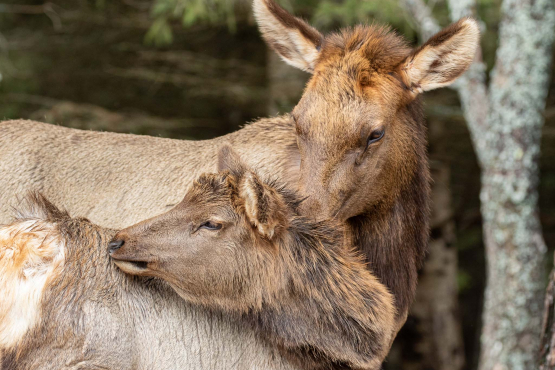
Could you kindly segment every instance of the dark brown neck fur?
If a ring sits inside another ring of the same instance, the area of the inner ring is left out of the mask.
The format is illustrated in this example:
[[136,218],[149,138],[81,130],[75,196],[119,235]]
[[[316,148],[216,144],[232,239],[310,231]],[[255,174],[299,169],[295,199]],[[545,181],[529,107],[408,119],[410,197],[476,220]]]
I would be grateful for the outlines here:
[[[417,166],[415,166],[412,180],[400,190],[398,197],[388,204],[378,205],[365,214],[354,217],[348,221],[354,240],[354,245],[362,251],[367,259],[370,270],[387,286],[394,296],[398,315],[406,315],[414,298],[417,282],[417,270],[422,266],[425,256],[429,239],[430,195],[430,177],[426,145],[426,130],[420,102],[416,100],[407,107],[409,115],[414,119],[403,123],[411,126],[415,132],[414,138],[415,142]],[[400,325],[405,322],[402,318]]]
[[271,299],[265,301],[261,310],[251,312],[244,317],[258,332],[265,339],[282,350],[284,354],[305,369],[378,369],[387,352],[394,334],[393,324],[394,312],[392,297],[385,287],[368,271],[361,255],[357,252],[344,246],[342,229],[330,227],[330,223],[314,223],[302,218],[294,219],[287,237],[278,247],[280,264],[285,266],[287,287]]

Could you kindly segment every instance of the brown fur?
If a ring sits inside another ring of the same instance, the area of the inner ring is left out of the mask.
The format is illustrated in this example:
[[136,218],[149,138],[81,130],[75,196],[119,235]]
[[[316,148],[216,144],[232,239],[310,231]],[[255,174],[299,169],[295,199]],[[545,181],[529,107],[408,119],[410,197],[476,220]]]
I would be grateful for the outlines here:
[[[110,254],[123,270],[134,274],[159,277],[168,281],[183,298],[237,317],[249,323],[262,338],[283,351],[304,369],[378,369],[388,351],[395,332],[393,298],[386,288],[368,271],[360,253],[345,245],[343,228],[336,223],[311,221],[298,215],[299,199],[280,185],[265,183],[238,161],[229,149],[223,148],[221,173],[201,176],[187,193],[182,203],[167,213],[120,231],[115,238],[125,244]],[[209,230],[201,226],[208,221],[222,226],[217,230]]]

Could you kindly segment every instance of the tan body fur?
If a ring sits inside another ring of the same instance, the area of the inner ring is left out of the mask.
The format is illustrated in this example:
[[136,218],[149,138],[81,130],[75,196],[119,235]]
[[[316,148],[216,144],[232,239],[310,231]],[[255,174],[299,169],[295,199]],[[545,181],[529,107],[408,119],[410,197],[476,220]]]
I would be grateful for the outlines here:
[[176,205],[193,179],[203,172],[215,170],[217,150],[224,143],[229,143],[248,160],[249,164],[286,182],[293,181],[298,172],[298,157],[294,132],[288,117],[277,117],[272,119],[261,120],[235,133],[207,141],[186,141],[131,135],[75,130],[32,121],[8,121],[0,123],[0,205],[0,224],[10,221],[12,206],[18,205],[16,196],[29,191],[39,190],[52,201],[62,205],[73,214],[79,214],[104,227],[121,228],[160,213]]
[[[116,369],[120,370],[235,369],[268,369],[291,370],[295,368],[285,361],[271,348],[263,344],[241,323],[234,324],[220,315],[191,307],[163,283],[157,280],[138,278],[123,274],[109,259],[105,246],[116,232],[99,227],[84,219],[73,219],[39,197],[34,197],[15,222],[0,228],[0,302],[0,366],[2,370]],[[21,294],[5,294],[19,290]]]

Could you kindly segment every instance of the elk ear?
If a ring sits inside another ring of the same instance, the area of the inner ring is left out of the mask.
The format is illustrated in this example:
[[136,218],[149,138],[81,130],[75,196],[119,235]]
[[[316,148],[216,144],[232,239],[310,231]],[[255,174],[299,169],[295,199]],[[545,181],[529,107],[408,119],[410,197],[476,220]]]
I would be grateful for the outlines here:
[[271,239],[276,236],[278,231],[286,227],[287,220],[286,216],[287,214],[285,201],[281,195],[273,188],[261,182],[257,175],[248,170],[240,181],[239,189],[239,193],[245,204],[245,212],[249,220],[262,236]]
[[229,144],[225,144],[218,150],[218,172],[226,170],[232,174],[237,177],[241,177],[246,171],[246,166],[241,159],[237,153],[232,148]]
[[319,52],[320,45],[323,37],[318,31],[301,19],[293,16],[274,2],[273,0],[254,0],[253,3],[254,14],[260,30],[265,41],[276,51],[285,62],[299,69],[312,73],[314,69]]
[[424,45],[414,51],[400,66],[399,74],[404,83],[411,91],[420,92],[431,90],[449,85],[464,73],[472,63],[479,45],[480,32],[477,22],[471,18],[464,18],[439,32],[428,40]]

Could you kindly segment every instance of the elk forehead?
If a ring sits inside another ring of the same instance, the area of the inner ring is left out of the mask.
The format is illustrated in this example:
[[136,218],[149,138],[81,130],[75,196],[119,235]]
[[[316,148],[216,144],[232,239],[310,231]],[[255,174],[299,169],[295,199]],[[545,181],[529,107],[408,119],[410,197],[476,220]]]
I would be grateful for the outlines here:
[[191,188],[187,193],[185,200],[189,202],[210,204],[216,201],[227,200],[231,200],[235,196],[237,191],[234,177],[230,176],[228,172],[225,172],[221,174],[202,174],[193,184]]
[[350,29],[345,29],[340,32],[329,35],[324,40],[321,52],[317,62],[317,71],[328,62],[354,55],[358,55],[363,58],[368,62],[367,67],[373,71],[383,74],[392,72],[397,65],[410,53],[410,48],[404,39],[393,32],[386,26],[366,26],[360,25]]
[[[187,192],[181,206],[187,207],[188,212],[192,212],[191,215],[195,214],[204,215],[212,210],[216,208],[221,208],[229,204],[236,205],[237,195],[238,192],[235,178],[228,172],[217,174],[203,174],[195,181]],[[194,205],[193,209],[188,208]]]
[[328,36],[324,40],[314,73],[301,100],[293,112],[298,124],[297,130],[300,135],[310,133],[311,138],[321,138],[319,147],[326,146],[338,151],[359,147],[365,136],[382,125],[387,118],[395,114],[401,99],[407,93],[395,75],[396,67],[411,53],[404,40],[385,27],[359,27]]
[[176,207],[177,215],[193,222],[203,222],[211,218],[222,221],[227,219],[228,221],[235,220],[235,216],[241,209],[241,204],[238,194],[238,185],[235,177],[225,170],[224,172],[215,174],[202,174],[192,185],[187,192],[182,202]]
[[0,290],[3,294],[0,298],[0,347],[10,348],[17,344],[29,330],[33,328],[39,320],[41,302],[44,290],[47,284],[60,273],[64,261],[65,251],[61,236],[50,223],[38,220],[26,220],[0,228]]

